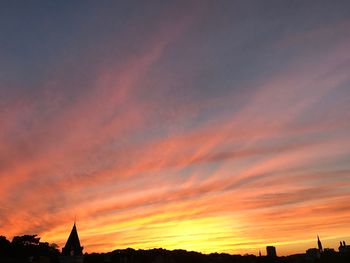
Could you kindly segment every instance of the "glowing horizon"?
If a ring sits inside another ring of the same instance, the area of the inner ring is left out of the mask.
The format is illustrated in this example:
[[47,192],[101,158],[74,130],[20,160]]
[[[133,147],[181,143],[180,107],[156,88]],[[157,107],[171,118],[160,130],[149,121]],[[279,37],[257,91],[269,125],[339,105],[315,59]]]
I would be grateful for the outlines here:
[[308,248],[316,246],[316,234],[320,235],[325,247],[337,248],[340,240],[350,240],[349,224],[350,214],[350,87],[350,5],[344,1],[337,5],[325,2],[318,5],[297,0],[294,4],[219,1],[215,4],[209,1],[130,3],[102,3],[77,1],[73,3],[22,4],[10,3],[2,8],[5,22],[1,27],[5,40],[1,47],[0,110],[0,234],[11,238],[16,235],[37,234],[44,240],[64,246],[76,215],[79,236],[85,252],[98,252],[124,248],[150,248],[183,249],[204,252],[248,253],[257,254],[268,245],[275,245],[279,255],[304,252]]

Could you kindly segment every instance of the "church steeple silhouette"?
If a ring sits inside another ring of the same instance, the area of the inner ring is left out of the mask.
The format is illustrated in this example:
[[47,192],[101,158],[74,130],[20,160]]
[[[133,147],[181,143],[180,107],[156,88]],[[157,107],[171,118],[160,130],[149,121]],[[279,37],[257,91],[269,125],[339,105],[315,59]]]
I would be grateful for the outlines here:
[[318,242],[317,240],[318,246],[318,248],[320,252],[323,252],[323,249],[322,244],[320,240],[318,235],[317,234],[317,238]]
[[82,256],[83,254],[83,247],[81,246],[77,231],[76,224],[75,220],[74,223],[74,224],[70,234],[66,243],[63,249],[62,250],[62,255],[65,256]]

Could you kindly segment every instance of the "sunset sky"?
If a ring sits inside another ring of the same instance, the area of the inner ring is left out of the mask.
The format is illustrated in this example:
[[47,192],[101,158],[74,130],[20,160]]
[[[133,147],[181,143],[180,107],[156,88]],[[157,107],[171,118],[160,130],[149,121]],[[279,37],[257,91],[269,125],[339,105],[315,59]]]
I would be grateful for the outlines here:
[[350,240],[350,1],[290,1],[221,1],[50,1],[7,1],[0,3],[0,234],[12,239],[13,235],[38,234],[43,240],[56,243],[62,248],[69,234],[75,217],[84,252],[99,252],[130,247],[147,249],[158,247],[206,252],[251,253],[256,254],[267,245],[275,245],[279,255],[303,252],[308,248],[316,246],[316,234],[320,235],[324,247],[338,248],[339,240]]

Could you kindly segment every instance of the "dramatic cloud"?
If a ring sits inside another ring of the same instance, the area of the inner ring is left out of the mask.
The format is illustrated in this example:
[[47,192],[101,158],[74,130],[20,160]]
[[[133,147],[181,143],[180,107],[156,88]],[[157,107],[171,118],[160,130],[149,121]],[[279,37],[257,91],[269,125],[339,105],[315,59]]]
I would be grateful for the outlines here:
[[293,4],[277,3],[198,2],[178,3],[83,3],[78,2],[73,6],[49,3],[26,8],[15,4],[6,6],[3,17],[9,23],[0,25],[5,40],[0,51],[0,234],[8,236],[36,233],[46,240],[63,246],[76,215],[79,234],[86,251],[106,251],[125,247],[144,248],[162,247],[170,249],[179,248],[206,252],[255,253],[268,244],[276,244],[280,254],[299,252],[315,245],[315,236],[319,233],[327,247],[336,246],[337,242],[348,238],[350,183],[349,151],[350,147],[350,56],[349,5],[343,1],[341,5],[326,4],[317,6],[301,1]]

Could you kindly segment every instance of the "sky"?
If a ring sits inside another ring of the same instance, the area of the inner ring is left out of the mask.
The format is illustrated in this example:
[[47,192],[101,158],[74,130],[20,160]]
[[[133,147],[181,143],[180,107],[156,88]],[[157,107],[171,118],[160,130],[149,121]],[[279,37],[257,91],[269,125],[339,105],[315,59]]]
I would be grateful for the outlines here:
[[324,246],[337,248],[340,240],[350,240],[350,1],[287,1],[222,1],[43,1],[0,1],[0,234],[11,238],[16,235],[37,234],[45,241],[57,243],[62,249],[76,217],[79,235],[85,252],[99,252],[125,248],[150,248],[183,249],[204,252],[249,253],[256,254],[267,245],[275,245],[279,255],[304,252],[307,248],[316,247],[316,235],[320,236]]

